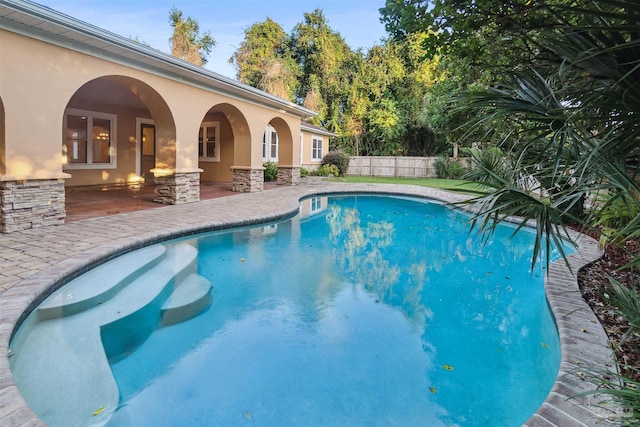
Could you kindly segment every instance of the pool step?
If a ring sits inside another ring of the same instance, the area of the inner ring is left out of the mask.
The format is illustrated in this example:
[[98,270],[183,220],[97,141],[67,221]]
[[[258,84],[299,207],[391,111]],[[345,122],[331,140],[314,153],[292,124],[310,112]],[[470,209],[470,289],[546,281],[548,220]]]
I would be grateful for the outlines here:
[[[161,262],[132,281],[112,298],[108,307],[104,308],[103,318],[108,318],[112,321],[124,318],[149,304],[157,304],[158,311],[172,292],[175,286],[197,270],[196,264],[198,251],[193,246],[186,244],[180,244],[169,247]],[[162,301],[157,301],[159,296]]]
[[178,285],[197,270],[197,249],[190,245],[183,243],[169,247],[162,262],[131,283],[113,298],[109,303],[93,310],[102,309],[101,318],[101,334],[105,350],[109,361],[113,363],[131,353],[159,326],[161,321],[162,307]]
[[75,314],[101,304],[110,299],[123,288],[157,264],[166,253],[166,248],[162,245],[155,245],[124,255],[95,268],[64,285],[45,300],[38,308],[38,317],[43,320]]
[[[35,413],[41,417],[46,415],[49,426],[92,425],[96,422],[105,421],[117,407],[119,400],[119,390],[104,352],[98,325],[87,314],[93,310],[88,310],[72,316],[59,317],[37,322],[30,330],[28,336],[21,338],[22,344],[14,343],[12,347],[16,354],[12,367],[13,379]],[[93,413],[100,413],[94,417]]]
[[172,293],[162,307],[162,316],[161,323],[165,326],[181,322],[187,320],[196,316],[206,309],[210,305],[212,300],[210,291],[212,287],[211,282],[205,278],[196,274],[190,274],[187,278],[177,285]]
[[[18,333],[12,343],[12,352],[19,356],[12,359],[13,378],[37,415],[47,414],[47,420],[53,426],[105,424],[119,403],[119,392],[108,361],[126,356],[144,341],[149,334],[159,326],[164,312],[174,312],[167,318],[175,320],[195,315],[207,304],[204,290],[209,283],[196,275],[197,249],[190,245],[183,243],[160,249],[151,249],[135,262],[115,263],[123,270],[106,273],[102,268],[102,276],[92,273],[87,285],[73,284],[72,310],[61,303],[69,289],[45,304],[44,319],[39,312],[27,320],[30,324]],[[133,263],[144,269],[141,273],[133,272]],[[175,290],[178,295],[170,299]],[[135,258],[141,253],[130,254]],[[104,285],[108,280],[113,286]]]

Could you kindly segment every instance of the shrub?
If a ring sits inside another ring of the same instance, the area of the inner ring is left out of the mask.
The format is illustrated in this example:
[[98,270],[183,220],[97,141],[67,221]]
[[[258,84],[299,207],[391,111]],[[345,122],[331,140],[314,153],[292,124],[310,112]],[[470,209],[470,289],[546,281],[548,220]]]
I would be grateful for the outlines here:
[[338,176],[340,175],[340,171],[336,165],[330,164],[324,164],[318,169],[319,175],[324,176]]
[[310,175],[310,171],[305,168],[301,167],[300,170],[300,176],[303,177]]
[[630,197],[619,194],[612,193],[599,195],[596,200],[596,204],[602,207],[596,213],[596,220],[595,225],[601,228],[604,240],[610,240],[612,241],[623,240],[629,237],[626,232],[629,226],[640,214],[640,206],[637,201]]
[[449,165],[451,161],[448,157],[440,157],[435,160],[434,165],[436,173],[437,178],[441,178],[442,179],[447,177],[447,176]]
[[264,181],[267,182],[276,181],[277,179],[278,167],[277,163],[273,162],[267,162],[263,164],[264,169],[265,167],[264,174]]
[[333,165],[337,167],[338,173],[333,175],[337,176],[346,174],[348,168],[349,162],[349,155],[343,152],[331,151],[325,155],[322,161],[322,166],[329,165]]
[[446,179],[457,179],[461,177],[465,173],[465,169],[463,165],[457,162],[452,160],[448,157],[443,156],[436,159],[434,165],[436,170],[436,174],[437,178]]
[[456,161],[454,161],[450,164],[448,174],[448,178],[454,179],[458,179],[464,175],[466,171],[465,167],[460,163]]
[[635,284],[628,287],[619,282],[612,277],[609,277],[610,284],[612,285],[613,292],[610,297],[615,308],[620,315],[628,324],[628,328],[620,341],[621,345],[628,336],[640,336],[640,288]]

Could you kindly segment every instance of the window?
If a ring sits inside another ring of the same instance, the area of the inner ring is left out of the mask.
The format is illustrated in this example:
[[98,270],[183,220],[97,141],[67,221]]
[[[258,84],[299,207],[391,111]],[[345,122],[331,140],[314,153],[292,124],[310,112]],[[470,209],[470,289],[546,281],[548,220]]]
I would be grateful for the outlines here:
[[322,198],[320,197],[315,197],[311,199],[311,204],[310,213],[313,214],[318,212],[322,210]]
[[263,161],[272,161],[277,162],[278,158],[278,146],[279,142],[277,133],[273,127],[267,126],[264,133],[263,138],[263,154],[262,152]]
[[65,114],[64,123],[65,135],[62,148],[64,167],[68,169],[116,168],[116,140],[117,115],[73,109],[67,109]]
[[323,144],[323,140],[321,137],[313,136],[312,139],[312,160],[318,161],[322,160]]
[[200,161],[219,162],[220,160],[220,143],[219,128],[220,130],[219,122],[205,122],[200,126],[198,141],[198,149]]

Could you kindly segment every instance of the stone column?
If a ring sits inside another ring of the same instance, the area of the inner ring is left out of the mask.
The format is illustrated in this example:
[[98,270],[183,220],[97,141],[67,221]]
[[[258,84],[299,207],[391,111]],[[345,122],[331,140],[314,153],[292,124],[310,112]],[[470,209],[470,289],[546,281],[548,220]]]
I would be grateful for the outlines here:
[[277,185],[297,185],[301,183],[300,167],[286,166],[278,166],[277,181]]
[[264,188],[264,168],[257,169],[233,167],[232,169],[233,177],[233,191],[240,192],[261,192]]
[[9,233],[22,230],[45,227],[51,225],[63,224],[66,216],[65,207],[65,194],[64,179],[36,179],[32,180],[5,181],[0,182],[0,232]]
[[177,173],[169,175],[155,177],[154,201],[165,204],[182,204],[196,202],[200,200],[200,172],[190,172],[188,173]]

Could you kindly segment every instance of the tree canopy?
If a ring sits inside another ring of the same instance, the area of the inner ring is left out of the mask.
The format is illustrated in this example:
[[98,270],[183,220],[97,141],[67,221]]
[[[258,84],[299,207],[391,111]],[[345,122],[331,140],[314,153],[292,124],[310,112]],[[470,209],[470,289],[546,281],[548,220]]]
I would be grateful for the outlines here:
[[316,123],[340,135],[332,143],[332,148],[359,155],[428,155],[451,154],[454,144],[486,143],[489,139],[499,140],[515,130],[510,119],[485,118],[471,127],[465,125],[481,113],[469,109],[470,104],[460,103],[456,95],[474,88],[484,88],[510,82],[512,76],[534,68],[544,76],[563,64],[563,55],[548,46],[548,34],[578,24],[581,18],[569,12],[572,2],[565,0],[534,1],[530,0],[501,1],[493,0],[387,0],[380,14],[390,37],[366,50],[353,50],[331,26],[320,9],[303,14],[302,21],[288,33],[270,18],[254,24],[245,31],[245,38],[229,61],[235,65],[239,81],[297,103],[318,112]]
[[297,86],[298,71],[297,65],[291,57],[290,39],[281,26],[268,17],[264,22],[255,23],[245,30],[245,38],[228,62],[236,66],[238,80],[285,99],[293,100]]
[[216,41],[208,31],[200,35],[199,23],[192,17],[184,17],[182,11],[174,7],[170,10],[169,23],[173,29],[173,33],[170,42],[171,51],[172,55],[179,58],[187,61],[199,66],[206,64],[208,56],[215,45]]
[[447,150],[446,138],[441,138],[420,119],[421,110],[428,88],[438,82],[442,75],[439,69],[439,57],[426,59],[423,50],[424,33],[412,35],[400,41],[389,39],[364,51],[351,49],[339,33],[332,29],[320,8],[303,15],[302,21],[288,34],[270,18],[254,24],[245,31],[245,38],[230,60],[236,67],[238,80],[281,97],[297,102],[319,113],[314,122],[340,135],[333,142],[332,149],[339,149],[352,154],[411,155],[433,155]]

